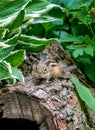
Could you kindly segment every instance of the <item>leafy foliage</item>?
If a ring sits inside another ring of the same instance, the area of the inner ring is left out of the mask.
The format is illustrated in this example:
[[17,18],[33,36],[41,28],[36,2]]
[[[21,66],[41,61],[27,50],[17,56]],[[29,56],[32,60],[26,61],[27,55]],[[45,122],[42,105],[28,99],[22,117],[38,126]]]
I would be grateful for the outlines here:
[[[19,76],[14,73],[14,71],[13,67],[15,67],[15,69],[22,63],[25,58],[25,51],[20,49],[16,51],[15,48],[17,44],[17,41],[19,37],[20,31],[16,31],[19,29],[17,28],[21,28],[21,25],[24,18],[24,13],[25,15],[24,9],[29,2],[29,1],[19,2],[19,7],[16,1],[7,1],[5,0],[0,2],[0,33],[1,31],[0,40],[0,79],[8,79],[10,81],[9,79],[19,79],[23,84],[24,82],[24,80],[22,80],[23,77],[21,73]],[[16,71],[19,73],[19,70]]]
[[72,81],[74,85],[75,85],[78,92],[82,100],[87,103],[87,104],[92,110],[95,115],[95,99],[92,95],[89,89],[84,86],[84,85],[80,83],[78,79],[76,77],[72,77]]
[[[54,31],[53,32],[55,36],[59,38],[59,40],[64,47],[70,52],[71,56],[75,59],[78,66],[89,79],[94,83],[95,83],[95,71],[94,66],[95,60],[94,62],[95,56],[95,7],[95,1],[85,0],[76,1],[76,2],[73,0],[60,0],[59,3],[60,6],[66,9],[67,15],[63,21],[63,26],[59,27],[59,29]],[[51,1],[53,3],[58,4],[56,0],[48,0]]]
[[[14,79],[17,79],[21,81],[21,83],[24,83],[23,77],[21,73],[17,68],[22,63],[25,58],[25,51],[38,52],[43,50],[46,46],[50,44],[56,40],[56,38],[55,38],[45,39],[50,37],[46,37],[48,30],[50,30],[51,31],[53,27],[56,27],[57,25],[61,25],[63,24],[62,17],[64,10],[64,9],[59,6],[55,4],[51,4],[50,2],[42,0],[30,1],[32,0],[24,0],[26,1],[20,0],[22,1],[16,0],[11,1],[9,0],[5,0],[0,2],[0,66],[1,68],[0,69],[2,70],[0,74],[0,79],[7,79],[7,81],[11,83],[15,83],[16,80]],[[54,11],[59,11],[60,13],[61,19],[54,14]],[[40,25],[40,24],[44,27],[36,30],[38,30],[38,32],[35,31],[36,26]],[[45,32],[45,35],[41,34],[40,29]],[[51,29],[50,26],[49,28],[50,24],[52,24]],[[39,34],[43,35],[42,36],[41,38]],[[31,33],[32,31],[33,33],[33,34]],[[53,14],[54,16],[51,15]],[[30,32],[29,30],[30,27]],[[28,34],[27,32],[28,29]],[[34,35],[36,36],[31,36]],[[4,7],[4,11],[3,9]]]

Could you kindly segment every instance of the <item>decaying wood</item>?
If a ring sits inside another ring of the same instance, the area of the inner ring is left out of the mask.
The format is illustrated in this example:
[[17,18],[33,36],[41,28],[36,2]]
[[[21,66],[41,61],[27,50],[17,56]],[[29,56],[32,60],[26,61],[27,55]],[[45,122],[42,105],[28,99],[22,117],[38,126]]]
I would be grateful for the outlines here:
[[[74,62],[68,53],[57,43],[54,43],[46,48],[44,51],[38,54],[32,53],[34,54],[30,53],[27,54],[27,58],[23,64],[22,65],[20,69],[22,69],[25,77],[25,84],[23,85],[19,83],[13,86],[7,85],[5,89],[1,89],[1,94],[0,98],[4,103],[5,104],[4,109],[4,117],[19,118],[17,117],[27,118],[31,120],[36,120],[38,124],[39,123],[41,122],[43,118],[49,114],[53,115],[49,117],[45,119],[47,120],[41,125],[40,129],[43,130],[47,129],[50,130],[74,130],[78,129],[81,130],[85,130],[85,129],[90,126],[87,124],[87,120],[85,115],[81,108],[79,101],[75,92],[75,88],[72,83],[70,78],[71,78],[72,73],[78,77],[76,74],[78,73],[80,80],[86,78],[78,72],[78,69],[73,67],[74,68],[70,67],[76,64]],[[34,80],[31,74],[33,63],[34,63],[36,59],[42,59],[44,58],[51,58],[56,59],[56,61],[62,64],[64,69],[63,73],[62,78],[56,79],[48,83],[47,84],[45,80],[40,81],[39,84],[35,84]],[[53,116],[53,121],[52,119]]]
[[[46,129],[51,130],[51,127],[54,130],[56,130],[55,125],[54,125],[51,113],[38,102],[37,99],[33,98],[34,97],[29,97],[26,95],[21,93],[13,92],[14,93],[9,93],[0,95],[0,103],[3,103],[2,110],[3,108],[3,117],[1,118],[17,119],[27,119],[31,121],[36,121],[38,125],[39,124],[44,120],[45,121],[41,124],[40,129],[41,130],[48,130]],[[48,125],[45,125],[46,124]],[[15,126],[14,127],[15,129]]]

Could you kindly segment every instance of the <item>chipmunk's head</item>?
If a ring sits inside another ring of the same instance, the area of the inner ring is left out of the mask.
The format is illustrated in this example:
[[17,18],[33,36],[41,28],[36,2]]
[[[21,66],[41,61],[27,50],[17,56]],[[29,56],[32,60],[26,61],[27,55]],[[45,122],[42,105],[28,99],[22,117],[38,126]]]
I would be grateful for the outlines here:
[[48,68],[48,66],[44,60],[36,60],[36,61],[33,68],[35,72],[35,74],[36,72],[38,76],[36,77],[41,78],[45,78],[45,80],[49,71]]
[[51,59],[48,59],[44,60],[37,60],[33,66],[33,69],[32,74],[35,79],[46,79],[47,83],[51,78],[56,78],[60,76],[61,72],[60,66],[59,65],[55,60]]

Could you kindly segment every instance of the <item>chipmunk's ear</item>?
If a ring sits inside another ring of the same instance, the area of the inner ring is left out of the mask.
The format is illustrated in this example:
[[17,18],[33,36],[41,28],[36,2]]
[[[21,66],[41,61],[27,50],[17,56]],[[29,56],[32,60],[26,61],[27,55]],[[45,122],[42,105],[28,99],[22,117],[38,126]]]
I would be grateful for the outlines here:
[[46,63],[47,66],[51,65],[53,67],[58,65],[55,60],[51,59],[48,59],[46,62]]
[[46,64],[48,67],[51,61],[49,60],[48,61],[47,59]]

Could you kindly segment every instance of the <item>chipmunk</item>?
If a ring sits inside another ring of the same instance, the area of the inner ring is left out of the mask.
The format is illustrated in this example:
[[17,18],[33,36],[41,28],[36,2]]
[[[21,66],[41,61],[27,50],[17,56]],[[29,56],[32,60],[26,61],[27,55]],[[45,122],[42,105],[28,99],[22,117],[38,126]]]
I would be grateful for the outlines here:
[[51,59],[48,59],[44,60],[37,60],[35,64],[33,66],[32,75],[35,80],[38,79],[46,79],[46,83],[47,82],[52,78],[56,78],[60,77],[61,73],[61,69],[59,65],[55,60]]

